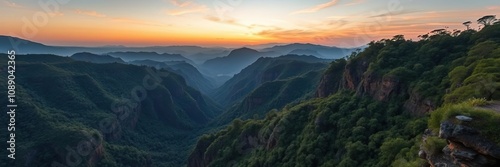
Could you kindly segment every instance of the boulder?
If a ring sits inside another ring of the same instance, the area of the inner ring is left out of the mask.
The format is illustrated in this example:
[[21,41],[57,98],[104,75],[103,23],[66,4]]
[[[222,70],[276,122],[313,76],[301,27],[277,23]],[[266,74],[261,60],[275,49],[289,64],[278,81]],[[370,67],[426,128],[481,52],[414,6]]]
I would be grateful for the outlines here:
[[462,115],[459,115],[455,117],[457,119],[461,121],[469,122],[473,120],[471,117],[466,116]]

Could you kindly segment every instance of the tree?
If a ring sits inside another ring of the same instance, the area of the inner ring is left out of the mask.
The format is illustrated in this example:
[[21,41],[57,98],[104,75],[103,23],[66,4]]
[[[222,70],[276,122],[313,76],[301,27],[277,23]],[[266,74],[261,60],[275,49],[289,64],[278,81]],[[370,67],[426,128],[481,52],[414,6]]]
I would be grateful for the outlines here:
[[447,29],[436,29],[430,32],[435,35],[442,35],[447,34],[449,33],[445,30]]
[[465,25],[468,31],[470,29],[470,25],[473,23],[471,21],[467,21],[463,23],[464,27]]
[[418,37],[423,39],[424,40],[428,38],[429,36],[429,34],[425,34],[423,35],[419,35]]
[[484,16],[477,20],[477,21],[479,24],[483,24],[484,26],[488,26],[493,24],[497,21],[499,20],[496,19],[496,15],[487,15],[485,16]]
[[452,31],[454,32],[451,34],[455,37],[459,35],[460,35],[460,34],[462,31],[456,29]]
[[404,35],[395,35],[392,40],[395,41],[404,41],[405,39]]

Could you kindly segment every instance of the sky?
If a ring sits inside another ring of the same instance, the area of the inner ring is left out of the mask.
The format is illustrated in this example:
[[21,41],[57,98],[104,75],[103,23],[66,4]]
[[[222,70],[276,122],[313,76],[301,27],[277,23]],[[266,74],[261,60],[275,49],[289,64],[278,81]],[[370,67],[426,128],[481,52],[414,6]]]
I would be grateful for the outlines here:
[[464,21],[473,21],[472,28],[479,29],[476,20],[485,15],[496,15],[500,13],[500,2],[496,0],[455,0],[453,2],[442,0],[282,0],[145,0],[141,1],[131,0],[0,0],[0,34],[14,36],[50,45],[73,46],[98,46],[113,45],[136,46],[187,45],[234,47],[272,43],[311,43],[331,46],[354,47],[364,45],[371,41],[391,37],[402,33],[408,39],[418,40],[418,35],[425,34],[435,29],[445,28],[451,31],[455,29],[465,30]]

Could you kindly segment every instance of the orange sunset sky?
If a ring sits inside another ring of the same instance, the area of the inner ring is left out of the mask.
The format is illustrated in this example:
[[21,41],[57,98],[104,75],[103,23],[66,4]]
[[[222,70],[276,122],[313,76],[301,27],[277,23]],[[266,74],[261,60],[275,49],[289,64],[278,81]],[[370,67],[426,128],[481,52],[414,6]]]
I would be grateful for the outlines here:
[[[0,34],[14,36],[50,45],[83,46],[121,45],[130,46],[177,45],[192,45],[234,47],[270,43],[312,43],[332,46],[351,47],[364,45],[372,40],[392,37],[397,34],[403,34],[408,38],[417,39],[417,35],[424,34],[434,29],[445,28],[450,30],[466,28],[461,24],[466,21],[474,22],[483,15],[495,15],[500,12],[500,2],[496,0],[458,0],[452,1],[434,0],[287,0],[266,1],[262,0],[147,0],[143,1],[127,0],[42,0],[38,1],[26,0],[0,0],[1,22]],[[472,28],[478,29],[478,24],[473,24]]]

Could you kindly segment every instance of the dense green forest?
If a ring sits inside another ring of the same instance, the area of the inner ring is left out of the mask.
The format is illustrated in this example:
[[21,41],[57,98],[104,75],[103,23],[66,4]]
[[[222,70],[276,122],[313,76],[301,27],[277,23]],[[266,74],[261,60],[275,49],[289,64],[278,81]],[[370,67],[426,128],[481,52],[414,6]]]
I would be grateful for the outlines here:
[[[16,119],[17,159],[16,166],[128,166],[132,167],[141,166],[177,166],[184,163],[187,156],[197,134],[196,130],[219,114],[221,110],[216,104],[196,90],[186,85],[185,80],[177,74],[162,70],[118,63],[104,64],[97,64],[75,61],[70,58],[51,55],[16,55],[17,88],[18,104]],[[0,86],[7,87],[6,77],[1,77]],[[0,166],[15,166],[6,163],[11,161],[1,160]],[[6,62],[6,55],[1,55],[2,62]],[[2,121],[7,122],[6,117],[2,117]],[[4,103],[6,96],[1,98]]]
[[313,56],[295,55],[286,55],[274,58],[260,58],[255,62],[236,75],[219,88],[214,91],[213,98],[221,104],[229,108],[212,122],[217,125],[226,125],[236,118],[241,118],[245,119],[252,118],[263,118],[269,109],[280,109],[286,105],[293,102],[297,102],[303,99],[313,97],[312,93],[317,86],[323,72],[327,67],[330,60],[317,58]]
[[[487,25],[479,31],[471,29],[463,31],[456,30],[452,32],[445,29],[434,30],[417,41],[408,40],[402,35],[393,36],[395,38],[371,42],[367,48],[360,52],[355,52],[345,60],[338,60],[331,63],[330,67],[325,73],[316,94],[321,98],[312,99],[292,106],[288,106],[279,111],[274,110],[267,113],[264,119],[236,120],[218,133],[202,135],[188,161],[188,166],[335,166],[343,167],[374,166],[386,167],[419,166],[427,162],[417,157],[421,140],[421,135],[426,128],[438,129],[440,122],[458,114],[465,114],[481,120],[477,127],[486,127],[481,133],[498,142],[497,125],[498,113],[477,111],[469,106],[462,111],[459,104],[469,99],[484,99],[480,101],[500,100],[500,24]],[[428,147],[439,153],[444,140],[431,143]],[[436,114],[429,120],[429,112],[434,110]]]
[[[427,161],[419,158],[419,150],[423,149],[430,154],[443,154],[442,148],[447,144],[446,140],[433,136],[422,142],[426,129],[431,133],[438,133],[442,122],[447,121],[476,128],[478,132],[498,145],[500,141],[498,126],[500,115],[489,107],[500,100],[500,23],[486,22],[481,30],[468,29],[463,31],[439,29],[420,36],[419,40],[408,40],[402,35],[397,35],[390,39],[370,42],[366,48],[354,52],[343,59],[331,60],[308,56],[288,55],[270,58],[253,57],[257,60],[214,91],[214,81],[206,78],[193,65],[181,62],[170,62],[138,61],[125,63],[119,59],[92,54],[78,56],[80,61],[67,57],[42,54],[16,56],[16,87],[18,99],[16,130],[16,148],[17,160],[15,164],[2,160],[0,166],[182,166],[197,167],[212,166],[216,167],[237,166],[319,166],[328,167],[389,166],[400,167],[425,165]],[[1,67],[0,87],[7,87],[6,67]],[[149,57],[158,58],[162,55],[184,60],[180,55],[160,54],[149,52]],[[478,121],[460,122],[453,118],[458,115],[465,115]],[[126,57],[136,57],[141,52],[113,52]],[[0,59],[5,63],[8,57],[2,53]],[[1,96],[2,105],[6,105],[7,97]],[[7,141],[6,135],[1,135],[0,140]],[[7,117],[1,117],[1,122],[8,122]],[[8,94],[3,88],[0,93]]]

